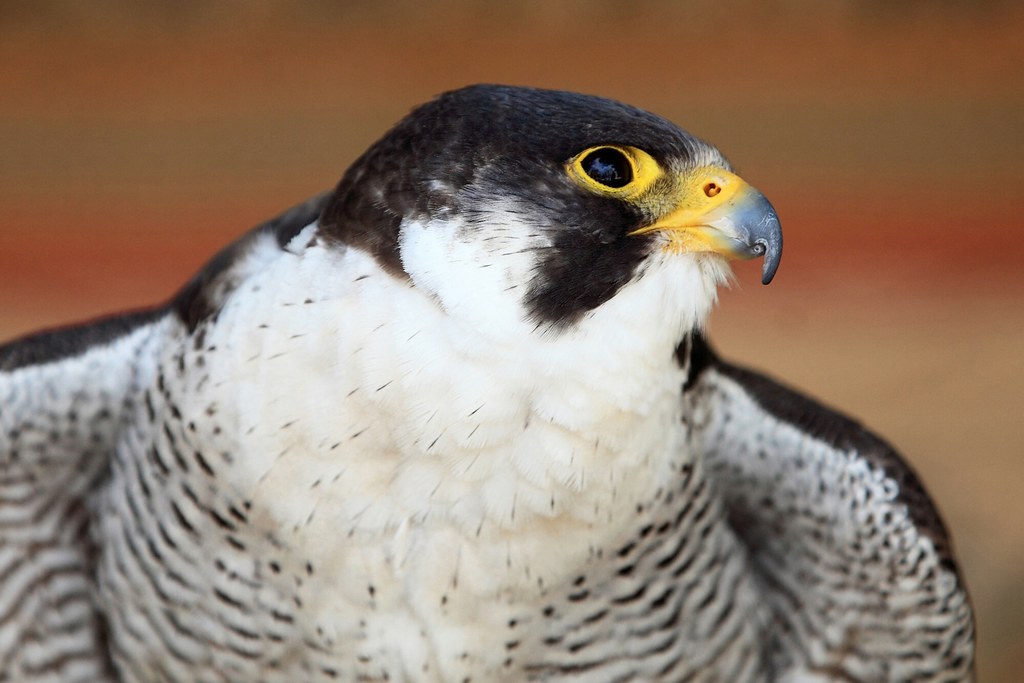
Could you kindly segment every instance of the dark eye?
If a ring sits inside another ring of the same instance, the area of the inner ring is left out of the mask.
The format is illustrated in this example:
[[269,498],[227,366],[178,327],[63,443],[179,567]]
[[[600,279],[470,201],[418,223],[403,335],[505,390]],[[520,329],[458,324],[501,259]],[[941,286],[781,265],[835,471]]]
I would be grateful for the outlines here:
[[633,173],[631,164],[623,152],[610,147],[597,149],[586,155],[580,163],[583,170],[594,181],[611,188],[621,188],[633,181]]

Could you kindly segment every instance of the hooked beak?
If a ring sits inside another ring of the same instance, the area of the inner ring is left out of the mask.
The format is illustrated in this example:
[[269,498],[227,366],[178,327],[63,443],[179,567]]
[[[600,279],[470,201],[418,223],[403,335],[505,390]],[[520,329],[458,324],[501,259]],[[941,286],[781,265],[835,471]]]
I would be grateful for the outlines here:
[[748,259],[763,256],[762,283],[768,285],[777,271],[781,258],[783,242],[780,223],[773,207],[762,194],[733,173],[708,165],[678,176],[678,206],[649,226],[634,231],[629,235],[639,235],[659,231],[669,238],[669,248],[681,252],[711,252],[733,259]]

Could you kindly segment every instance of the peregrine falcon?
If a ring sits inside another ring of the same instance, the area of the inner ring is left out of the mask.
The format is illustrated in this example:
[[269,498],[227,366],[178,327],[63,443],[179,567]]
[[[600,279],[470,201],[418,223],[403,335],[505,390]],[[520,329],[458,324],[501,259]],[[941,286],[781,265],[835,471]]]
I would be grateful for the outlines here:
[[449,92],[414,110],[351,166],[336,187],[255,228],[214,258],[166,305],[29,336],[0,349],[0,681],[545,681],[951,681],[972,679],[973,613],[942,522],[911,468],[892,448],[860,425],[765,377],[719,359],[700,332],[734,258],[763,257],[763,282],[774,276],[783,249],[779,220],[767,199],[732,172],[721,152],[657,116],[611,100],[565,92],[485,85]]

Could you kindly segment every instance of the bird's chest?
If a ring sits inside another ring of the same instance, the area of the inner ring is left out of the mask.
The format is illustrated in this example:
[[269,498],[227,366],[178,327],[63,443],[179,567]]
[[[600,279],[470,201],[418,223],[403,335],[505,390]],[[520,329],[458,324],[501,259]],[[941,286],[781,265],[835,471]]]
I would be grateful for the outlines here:
[[[100,592],[109,607],[112,633],[122,668],[137,680],[194,678],[284,680],[463,680],[467,678],[556,680],[585,671],[596,681],[617,675],[647,677],[655,670],[673,671],[749,644],[740,637],[751,608],[740,560],[723,528],[718,504],[686,447],[686,430],[675,407],[650,411],[642,422],[625,411],[611,411],[601,420],[568,426],[549,405],[512,394],[484,369],[465,366],[457,386],[439,369],[421,368],[412,376],[370,361],[337,374],[305,375],[298,391],[291,367],[275,372],[271,361],[294,350],[294,345],[260,347],[261,362],[226,373],[213,362],[216,351],[196,345],[169,354],[135,404],[133,425],[120,446],[102,503]],[[588,400],[584,390],[559,395],[557,405]]]

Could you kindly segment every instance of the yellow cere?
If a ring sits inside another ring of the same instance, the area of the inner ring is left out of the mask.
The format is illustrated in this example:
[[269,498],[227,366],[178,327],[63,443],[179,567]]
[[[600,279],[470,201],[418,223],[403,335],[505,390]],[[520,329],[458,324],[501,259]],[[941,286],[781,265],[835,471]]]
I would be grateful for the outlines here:
[[730,212],[738,199],[750,192],[750,188],[741,178],[730,172],[715,166],[704,166],[684,172],[674,179],[674,206],[670,207],[654,223],[629,233],[635,236],[660,230],[667,238],[665,248],[675,253],[694,252],[712,252],[729,255],[731,246],[721,233],[713,227],[722,216]]

